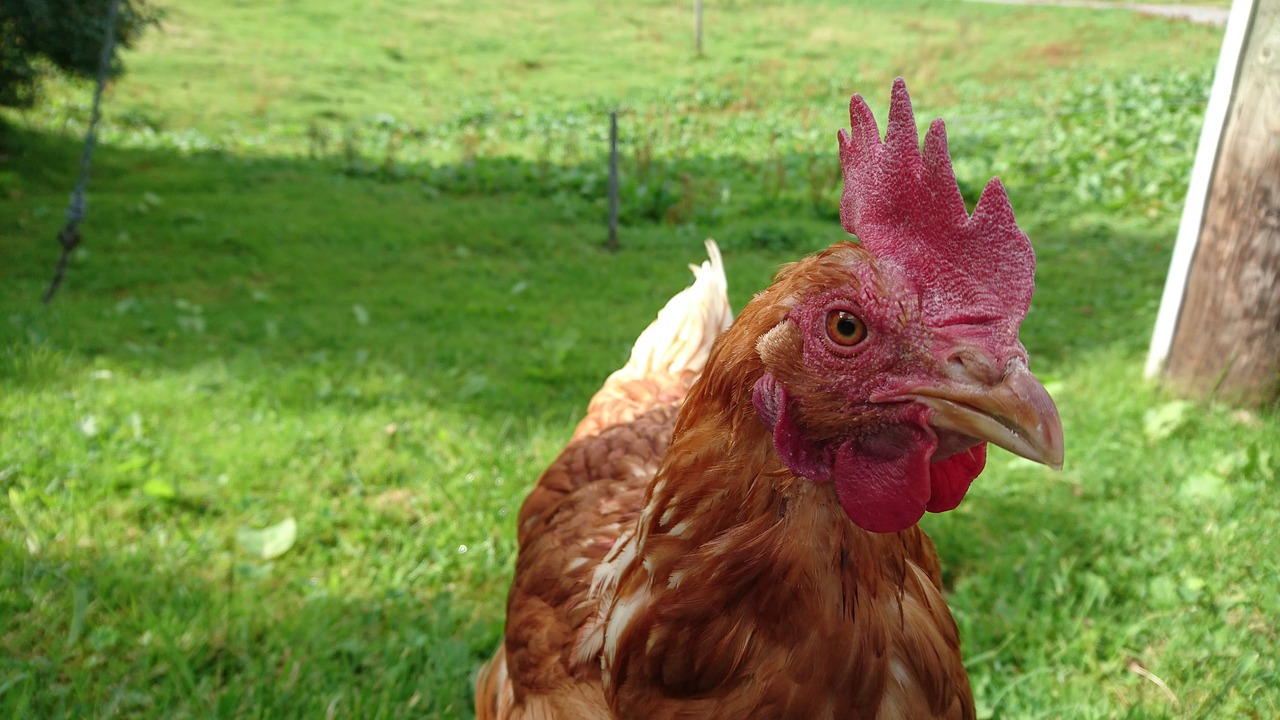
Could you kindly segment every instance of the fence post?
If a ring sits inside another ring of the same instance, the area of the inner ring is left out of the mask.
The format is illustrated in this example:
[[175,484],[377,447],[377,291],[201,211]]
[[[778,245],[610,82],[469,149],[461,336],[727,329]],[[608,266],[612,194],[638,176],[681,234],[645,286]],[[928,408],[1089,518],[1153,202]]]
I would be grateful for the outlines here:
[[619,189],[617,135],[617,110],[610,112],[610,145],[609,168],[608,197],[609,206],[608,217],[608,237],[607,248],[611,251],[617,251],[619,247],[617,232],[619,205]]

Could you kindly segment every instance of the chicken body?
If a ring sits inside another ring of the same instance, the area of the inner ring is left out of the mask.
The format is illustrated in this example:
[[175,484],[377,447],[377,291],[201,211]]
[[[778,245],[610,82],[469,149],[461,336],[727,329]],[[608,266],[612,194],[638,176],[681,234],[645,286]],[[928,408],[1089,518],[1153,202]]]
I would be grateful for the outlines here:
[[[765,368],[756,353],[739,353],[778,322],[783,304],[755,303],[701,364],[632,376],[620,371],[600,390],[568,446],[543,474],[518,516],[520,551],[509,599],[505,642],[477,683],[477,709],[479,720],[535,718],[971,718],[974,708],[960,656],[958,632],[941,595],[939,564],[931,542],[916,526],[891,535],[866,532],[846,518],[832,486],[797,478],[782,464],[747,397]],[[717,319],[728,317],[727,299],[721,311],[693,320],[709,338],[720,334]],[[704,363],[708,374],[685,399]]]

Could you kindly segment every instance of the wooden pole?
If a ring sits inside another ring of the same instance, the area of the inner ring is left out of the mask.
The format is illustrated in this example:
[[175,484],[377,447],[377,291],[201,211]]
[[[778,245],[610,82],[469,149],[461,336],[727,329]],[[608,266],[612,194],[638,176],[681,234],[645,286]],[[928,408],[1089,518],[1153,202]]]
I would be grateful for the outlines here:
[[1184,300],[1187,279],[1199,240],[1209,188],[1226,119],[1235,85],[1237,71],[1253,7],[1253,0],[1234,0],[1231,7],[1213,83],[1211,88],[1179,229],[1145,367],[1146,377],[1151,378],[1163,373],[1172,344],[1174,331]]
[[[1247,13],[1233,69],[1225,70],[1221,62],[1215,84],[1225,75],[1233,87],[1212,162],[1206,161],[1203,141],[1197,169],[1209,164],[1207,184],[1197,222],[1190,197],[1182,231],[1195,234],[1184,275],[1176,280],[1182,285],[1173,322],[1163,363],[1166,377],[1178,388],[1197,396],[1212,396],[1246,404],[1263,405],[1280,400],[1280,0],[1237,0],[1230,20]],[[1174,284],[1175,268],[1171,268],[1170,285]],[[1166,298],[1175,291],[1166,285]],[[1152,356],[1157,354],[1155,337]]]
[[696,53],[699,57],[703,55],[703,27],[702,0],[695,0],[695,37]]
[[617,134],[617,110],[610,112],[610,146],[608,196],[609,207],[608,214],[608,237],[607,248],[611,251],[617,251],[619,247],[617,231],[619,208],[619,188]]

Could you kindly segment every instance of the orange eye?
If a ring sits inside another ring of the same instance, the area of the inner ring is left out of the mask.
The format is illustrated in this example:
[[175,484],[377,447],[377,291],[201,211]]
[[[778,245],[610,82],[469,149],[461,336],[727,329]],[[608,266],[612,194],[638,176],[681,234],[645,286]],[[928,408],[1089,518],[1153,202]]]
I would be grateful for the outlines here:
[[827,314],[826,323],[828,335],[832,341],[843,346],[853,346],[864,340],[867,334],[866,324],[858,317],[846,311],[840,310],[832,310]]

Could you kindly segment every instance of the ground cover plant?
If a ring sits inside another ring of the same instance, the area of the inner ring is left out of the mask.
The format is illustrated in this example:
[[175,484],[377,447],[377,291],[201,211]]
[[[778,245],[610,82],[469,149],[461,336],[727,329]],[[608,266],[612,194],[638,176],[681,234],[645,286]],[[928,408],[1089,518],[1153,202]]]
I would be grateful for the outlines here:
[[[82,248],[51,308],[38,305],[57,253],[54,240],[75,176],[89,92],[85,86],[53,81],[35,110],[0,116],[0,717],[470,717],[470,676],[498,640],[514,545],[511,519],[531,480],[563,444],[588,397],[667,297],[682,287],[707,235],[721,241],[737,308],[784,262],[837,240],[835,136],[851,92],[862,91],[881,115],[892,76],[907,77],[921,118],[946,115],[960,183],[970,197],[999,173],[1039,254],[1038,292],[1023,332],[1038,375],[1049,380],[1067,428],[1068,466],[1058,475],[998,453],[959,511],[925,519],[940,551],[982,718],[1270,718],[1280,714],[1276,653],[1280,446],[1277,416],[1178,401],[1141,380],[1141,364],[1165,272],[1221,30],[1115,12],[939,3],[708,3],[707,53],[693,56],[688,3],[366,3],[361,11],[319,0],[285,10],[258,3],[194,3],[164,8],[165,22],[125,58],[130,73],[109,92]],[[623,250],[604,253],[605,112],[619,108],[623,122]]]

